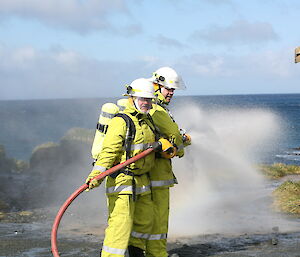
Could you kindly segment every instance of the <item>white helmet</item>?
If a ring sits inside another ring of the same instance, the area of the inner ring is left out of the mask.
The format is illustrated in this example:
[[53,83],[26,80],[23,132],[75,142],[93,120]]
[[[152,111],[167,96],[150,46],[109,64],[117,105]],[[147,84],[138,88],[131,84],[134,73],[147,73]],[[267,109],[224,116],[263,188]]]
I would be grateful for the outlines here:
[[124,95],[131,96],[141,97],[150,98],[156,98],[154,90],[153,83],[148,79],[142,78],[140,78],[135,80],[128,86],[127,87],[127,94]]
[[169,67],[161,67],[153,73],[153,75],[151,79],[152,82],[160,85],[170,89],[186,89],[185,83],[183,81],[180,75],[178,75],[176,71],[173,69]]

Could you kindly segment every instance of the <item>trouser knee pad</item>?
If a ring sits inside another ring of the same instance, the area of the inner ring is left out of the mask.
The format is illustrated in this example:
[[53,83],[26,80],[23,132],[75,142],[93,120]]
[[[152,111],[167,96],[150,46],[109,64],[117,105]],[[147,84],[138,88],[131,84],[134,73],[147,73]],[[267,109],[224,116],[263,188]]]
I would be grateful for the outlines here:
[[143,249],[129,245],[128,247],[128,251],[129,257],[145,257]]

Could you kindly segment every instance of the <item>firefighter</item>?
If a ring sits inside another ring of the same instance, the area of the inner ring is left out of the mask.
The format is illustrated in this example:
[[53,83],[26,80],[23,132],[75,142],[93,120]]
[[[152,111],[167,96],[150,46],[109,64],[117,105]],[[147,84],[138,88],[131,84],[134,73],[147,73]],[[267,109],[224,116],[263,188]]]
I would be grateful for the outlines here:
[[[169,215],[169,188],[174,186],[177,182],[174,174],[172,170],[171,155],[168,156],[163,153],[156,155],[155,165],[149,174],[150,174],[153,201],[154,205],[153,227],[151,233],[147,235],[138,232],[133,229],[129,243],[131,246],[138,247],[136,243],[138,238],[142,239],[147,237],[146,244],[146,256],[157,257],[164,257],[169,256],[166,249]],[[184,155],[183,147],[188,145],[192,142],[190,136],[186,134],[182,135],[179,128],[167,107],[171,100],[176,89],[185,89],[185,84],[179,75],[172,68],[166,67],[162,67],[153,73],[151,80],[153,83],[157,100],[156,108],[153,108],[150,112],[154,123],[162,135],[175,145],[177,150],[176,156],[181,157]],[[130,255],[130,257],[143,256],[145,255]]]
[[[131,164],[124,169],[117,172],[107,177],[106,182],[106,189],[108,208],[109,213],[108,220],[108,226],[105,231],[105,235],[101,255],[103,257],[117,257],[124,256],[127,249],[131,231],[150,233],[152,229],[153,221],[153,204],[150,187],[149,171],[153,169],[156,154],[152,153],[149,155]],[[128,105],[123,112],[127,118],[125,120],[124,115],[112,118],[107,130],[102,146],[102,150],[97,157],[93,169],[86,180],[89,186],[87,190],[89,190],[100,185],[102,181],[93,180],[93,178],[108,169],[145,150],[149,145],[156,141],[155,128],[153,124],[149,119],[148,114],[152,106],[152,99],[156,98],[152,83],[148,80],[143,78],[135,80],[127,87]],[[145,241],[136,241],[132,240],[140,251],[145,250]],[[170,143],[165,141],[161,140],[162,148],[169,151],[172,147]],[[135,130],[129,132],[128,117],[132,124],[130,130]],[[135,216],[135,222],[133,225],[133,216]]]

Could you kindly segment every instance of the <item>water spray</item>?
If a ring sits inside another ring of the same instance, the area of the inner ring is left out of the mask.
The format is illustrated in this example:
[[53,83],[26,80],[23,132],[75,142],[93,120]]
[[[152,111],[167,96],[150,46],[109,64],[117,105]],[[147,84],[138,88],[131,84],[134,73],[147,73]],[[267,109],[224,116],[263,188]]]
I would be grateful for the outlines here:
[[[195,105],[186,105],[182,108],[178,108],[176,117],[180,123],[184,124],[187,129],[193,136],[193,144],[187,149],[183,158],[173,160],[173,169],[179,183],[172,191],[171,196],[170,223],[168,237],[173,238],[187,236],[195,236],[201,234],[228,233],[253,233],[269,231],[275,226],[280,226],[283,230],[285,222],[276,217],[269,206],[269,195],[266,190],[267,184],[257,165],[260,161],[264,159],[269,150],[276,147],[282,133],[280,117],[271,111],[258,108],[244,108],[202,109]],[[187,116],[186,113],[193,113],[193,119]]]
[[[86,189],[88,188],[88,184],[84,184],[81,186],[72,194],[70,196],[64,203],[61,207],[57,214],[52,227],[51,236],[51,249],[54,257],[60,257],[57,246],[57,233],[59,225],[63,215],[69,206],[77,197],[79,195]],[[107,170],[94,178],[92,179],[100,180],[106,177],[107,176],[112,174],[119,170],[136,161],[148,155],[156,149],[155,147],[151,147],[131,158]]]

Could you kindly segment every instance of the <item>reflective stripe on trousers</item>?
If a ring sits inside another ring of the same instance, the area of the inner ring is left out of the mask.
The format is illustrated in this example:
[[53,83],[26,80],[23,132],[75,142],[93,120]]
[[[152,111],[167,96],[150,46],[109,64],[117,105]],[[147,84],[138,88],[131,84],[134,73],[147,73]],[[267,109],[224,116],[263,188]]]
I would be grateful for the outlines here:
[[[106,228],[101,257],[123,257],[128,246],[128,242],[130,238],[131,231],[142,231],[147,234],[150,234],[153,226],[153,202],[150,194],[138,196],[136,201],[133,201],[133,196],[126,194],[118,194],[120,195],[107,196],[109,212],[108,221],[108,227]],[[145,239],[138,239],[140,240],[144,240],[143,242],[137,242],[136,247],[146,250],[145,249]],[[137,224],[133,224],[133,218],[136,214],[138,220]]]
[[112,254],[125,255],[126,249],[121,249],[113,248],[103,245],[103,246],[102,250],[104,251]]
[[132,237],[144,239],[151,240],[156,240],[167,239],[167,235],[166,233],[160,234],[151,234],[141,233],[133,231],[132,230],[131,235]]
[[154,218],[152,230],[150,233],[152,236],[146,242],[146,256],[153,256],[166,257],[168,256],[167,249],[167,238],[168,228],[169,206],[169,194],[170,188],[163,188],[156,190],[152,190],[152,197],[154,205]]

